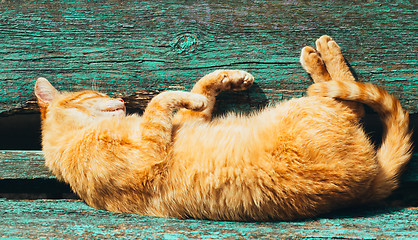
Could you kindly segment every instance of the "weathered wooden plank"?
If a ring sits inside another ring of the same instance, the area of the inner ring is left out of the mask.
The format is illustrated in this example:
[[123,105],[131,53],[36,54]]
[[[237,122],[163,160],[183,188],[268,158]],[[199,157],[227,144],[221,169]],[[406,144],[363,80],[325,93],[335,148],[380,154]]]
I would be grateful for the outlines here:
[[[0,112],[14,111],[28,106],[30,111],[34,111],[33,105],[26,103],[33,99],[32,89],[36,78],[42,76],[49,78],[60,90],[74,90],[82,88],[94,88],[116,96],[128,97],[138,91],[152,93],[168,89],[189,89],[198,78],[215,69],[222,68],[235,68],[246,69],[255,75],[258,89],[245,94],[246,101],[256,106],[271,101],[301,96],[310,82],[308,75],[304,73],[298,62],[300,49],[323,34],[330,34],[341,44],[345,55],[361,80],[375,83],[384,87],[401,98],[403,105],[414,113],[418,111],[417,49],[416,4],[408,1],[379,1],[351,3],[344,1],[200,1],[125,1],[121,2],[49,1],[5,1],[0,4],[0,84]],[[240,103],[241,99],[232,99],[231,109]]]
[[124,238],[147,239],[193,239],[197,238],[208,239],[259,239],[310,238],[388,239],[411,239],[418,238],[418,227],[417,223],[418,213],[418,208],[406,208],[402,209],[392,208],[377,209],[371,208],[365,208],[345,210],[336,213],[305,221],[254,223],[207,221],[203,220],[187,220],[167,219],[128,214],[119,214],[93,209],[79,201],[57,200],[15,201],[2,199],[0,203],[0,210],[2,214],[0,221],[0,236],[6,238],[17,238],[22,237],[26,239],[41,238],[74,239],[106,239]]
[[[50,178],[54,178],[52,174],[48,171],[44,165],[44,159],[41,151],[14,151],[0,150],[0,179],[29,179]],[[403,175],[402,178],[404,182],[418,182],[418,153],[415,153],[412,158],[409,164],[407,169]]]
[[51,178],[55,178],[48,170],[45,166],[44,159],[42,151],[0,151],[0,179],[28,179]]

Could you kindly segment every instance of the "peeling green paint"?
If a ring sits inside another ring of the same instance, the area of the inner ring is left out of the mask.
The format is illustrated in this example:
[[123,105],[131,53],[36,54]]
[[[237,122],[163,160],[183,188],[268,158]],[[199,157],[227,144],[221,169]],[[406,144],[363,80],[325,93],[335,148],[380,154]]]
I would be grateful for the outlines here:
[[139,215],[125,214],[118,214],[94,209],[79,201],[61,200],[14,201],[2,199],[0,203],[0,208],[3,213],[0,222],[0,233],[1,237],[15,238],[22,237],[29,238],[68,239],[121,238],[156,239],[193,239],[197,238],[208,239],[272,239],[295,238],[301,239],[308,238],[327,238],[374,239],[378,238],[403,239],[411,239],[418,238],[418,228],[417,224],[418,212],[417,208],[407,208],[403,209],[391,208],[378,209],[372,208],[367,209],[345,210],[318,218],[304,221],[255,223],[235,222],[224,222],[200,220],[185,220],[158,218]]
[[[126,1],[120,2],[42,1],[18,2],[8,1],[0,4],[0,39],[0,113],[24,106],[32,98],[33,81],[40,76],[48,77],[61,89],[69,90],[94,86],[96,89],[119,96],[128,96],[139,90],[168,89],[172,86],[183,86],[189,90],[195,81],[210,71],[221,68],[236,68],[245,69],[257,76],[256,81],[267,101],[301,96],[310,83],[308,77],[298,63],[300,49],[306,45],[313,45],[316,38],[323,34],[330,34],[342,45],[344,53],[361,80],[375,83],[384,87],[401,98],[403,105],[412,112],[417,112],[418,93],[417,64],[415,49],[417,42],[415,27],[417,23],[414,4],[406,1],[397,3],[382,1],[348,4],[344,1],[279,2],[275,1],[250,2],[230,1],[216,2],[210,1],[188,2],[168,1]],[[407,88],[399,88],[400,85],[407,85]]]

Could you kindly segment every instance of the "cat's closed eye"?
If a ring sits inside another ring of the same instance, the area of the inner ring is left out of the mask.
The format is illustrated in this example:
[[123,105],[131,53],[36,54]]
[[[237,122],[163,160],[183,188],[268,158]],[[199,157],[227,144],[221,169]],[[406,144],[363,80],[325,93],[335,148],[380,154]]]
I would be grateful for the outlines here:
[[86,113],[92,116],[99,117],[125,116],[126,108],[123,100],[119,98],[117,99],[111,98],[101,93],[90,91],[84,91],[78,93],[62,102],[62,106],[69,109],[75,109]]

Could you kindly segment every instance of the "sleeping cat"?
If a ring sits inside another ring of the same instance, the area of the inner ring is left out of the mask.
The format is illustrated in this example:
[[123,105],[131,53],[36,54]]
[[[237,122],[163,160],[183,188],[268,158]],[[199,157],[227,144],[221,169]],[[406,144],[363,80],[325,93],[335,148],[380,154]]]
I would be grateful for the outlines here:
[[[356,82],[345,62],[338,44],[326,35],[316,41],[316,48],[304,47],[301,54],[301,63],[315,83],[308,90],[308,96],[279,103],[249,116],[243,116],[231,113],[225,116],[212,119],[211,115],[216,95],[224,90],[243,90],[250,87],[254,79],[248,72],[236,70],[219,70],[206,75],[196,83],[191,92],[169,91],[159,94],[150,101],[142,116],[126,115],[123,99],[113,99],[101,93],[90,91],[72,93],[58,92],[44,77],[36,81],[35,91],[42,114],[42,142],[47,166],[59,179],[68,183],[74,191],[90,206],[115,212],[124,212],[166,217],[248,221],[287,220],[310,217],[348,205],[376,201],[386,197],[398,186],[400,172],[411,156],[411,133],[408,127],[408,113],[403,110],[398,100],[385,91],[373,85]],[[376,150],[360,125],[359,120],[363,113],[361,103],[369,105],[380,114],[386,130],[382,145]]]

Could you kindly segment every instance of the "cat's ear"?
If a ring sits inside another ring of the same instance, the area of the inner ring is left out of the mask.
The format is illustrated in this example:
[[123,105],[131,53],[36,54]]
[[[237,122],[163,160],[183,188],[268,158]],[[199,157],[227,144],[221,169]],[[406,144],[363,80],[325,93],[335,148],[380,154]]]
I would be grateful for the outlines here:
[[46,78],[41,78],[37,79],[35,86],[35,94],[37,98],[38,104],[41,108],[45,108],[49,106],[50,104],[59,94],[58,90],[55,89]]

